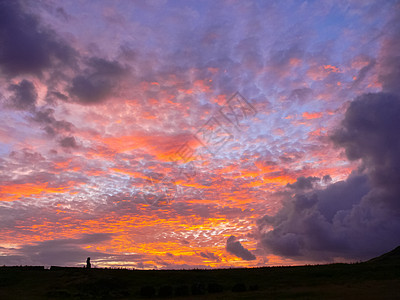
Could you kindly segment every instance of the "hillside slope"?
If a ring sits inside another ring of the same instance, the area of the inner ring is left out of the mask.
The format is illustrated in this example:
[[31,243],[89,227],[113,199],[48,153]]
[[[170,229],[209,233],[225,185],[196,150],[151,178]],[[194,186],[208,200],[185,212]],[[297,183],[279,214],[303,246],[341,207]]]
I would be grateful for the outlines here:
[[367,262],[371,263],[376,263],[389,264],[400,265],[400,246],[398,246],[398,247],[389,252],[386,253],[378,257],[372,259]]

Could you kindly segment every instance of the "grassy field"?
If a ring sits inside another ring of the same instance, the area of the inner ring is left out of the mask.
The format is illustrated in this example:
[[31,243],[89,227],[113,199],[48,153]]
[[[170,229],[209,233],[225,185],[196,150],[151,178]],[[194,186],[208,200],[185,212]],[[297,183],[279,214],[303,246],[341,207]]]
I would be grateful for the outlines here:
[[400,247],[391,252],[368,262],[353,264],[336,264],[312,266],[284,267],[273,267],[250,269],[201,270],[179,271],[156,271],[101,269],[55,268],[51,270],[37,269],[30,267],[0,267],[0,299],[144,299],[148,298],[205,299],[341,299],[400,299]]

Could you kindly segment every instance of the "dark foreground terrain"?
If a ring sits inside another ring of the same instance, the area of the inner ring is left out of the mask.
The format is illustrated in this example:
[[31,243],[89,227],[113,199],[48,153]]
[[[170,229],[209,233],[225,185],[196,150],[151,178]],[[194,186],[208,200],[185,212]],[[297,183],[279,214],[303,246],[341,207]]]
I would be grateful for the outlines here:
[[336,264],[312,266],[288,267],[275,267],[252,269],[201,270],[179,271],[154,271],[70,268],[53,268],[49,271],[39,267],[0,267],[0,299],[136,299],[159,298],[196,299],[343,299],[400,299],[400,246],[394,250],[382,256],[366,262],[354,264]]

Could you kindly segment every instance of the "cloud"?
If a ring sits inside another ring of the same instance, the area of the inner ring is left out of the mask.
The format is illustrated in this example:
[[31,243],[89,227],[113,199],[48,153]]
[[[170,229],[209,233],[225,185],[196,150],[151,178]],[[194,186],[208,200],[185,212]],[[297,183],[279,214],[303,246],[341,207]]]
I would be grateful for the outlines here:
[[20,1],[12,1],[0,0],[0,28],[3,28],[0,32],[0,70],[4,73],[12,77],[19,75],[28,74],[41,75],[43,71],[52,66],[55,60],[66,64],[71,63],[74,57],[74,51],[65,43],[59,39],[53,31],[40,25],[39,19],[35,16],[25,11],[24,7]]
[[61,147],[68,148],[77,148],[78,146],[74,137],[72,136],[68,137],[66,137],[60,140],[60,143]]
[[14,93],[9,104],[12,107],[19,110],[30,110],[34,109],[36,104],[37,98],[37,93],[35,87],[31,81],[26,80],[22,80],[19,84],[11,84],[8,88],[8,90]]
[[12,151],[8,156],[16,162],[19,163],[26,165],[27,164],[37,163],[42,161],[46,159],[39,153],[33,151],[30,149],[24,148],[20,151]]
[[117,61],[109,61],[101,58],[93,57],[87,63],[88,67],[83,75],[79,75],[73,78],[71,87],[69,89],[69,93],[78,103],[86,105],[101,103],[117,91],[118,81],[126,73],[126,69],[120,65]]
[[320,181],[320,178],[311,176],[307,177],[302,176],[298,178],[297,178],[296,182],[295,182],[292,184],[288,183],[287,186],[289,188],[295,190],[303,190],[312,189],[315,182]]
[[200,255],[201,256],[208,259],[216,261],[218,261],[219,263],[220,259],[217,255],[213,254],[215,253],[207,252],[201,252]]
[[370,71],[375,67],[376,61],[373,59],[369,59],[369,60],[366,66],[362,67],[358,73],[355,80],[352,85],[353,88],[355,86],[362,82]]
[[398,184],[400,181],[400,158],[398,154],[400,149],[400,145],[399,141],[400,135],[398,128],[400,128],[400,100],[399,96],[383,93],[366,94],[359,97],[351,103],[346,113],[342,128],[335,133],[332,138],[336,144],[345,148],[346,154],[349,160],[356,160],[361,159],[363,166],[373,182],[375,186],[383,188],[399,189]]
[[[314,187],[313,191],[300,193],[286,199],[282,208],[275,216],[266,216],[259,222],[262,233],[261,243],[269,252],[290,257],[300,257],[312,260],[327,260],[338,257],[365,259],[386,251],[400,244],[400,188],[398,184],[400,180],[400,131],[400,100],[398,96],[384,93],[362,95],[352,102],[347,110],[341,127],[333,134],[332,139],[336,145],[343,147],[349,160],[360,160],[360,169],[354,172],[345,180],[330,185],[325,189],[319,190]],[[292,187],[312,187],[311,180],[300,178]]]
[[400,6],[398,2],[393,10],[394,17],[388,22],[385,29],[387,37],[384,41],[383,46],[381,50],[379,62],[379,79],[382,84],[383,90],[390,93],[400,94],[400,87],[399,83],[400,79],[400,62],[399,58],[400,42],[400,24],[399,20],[400,10]]
[[57,120],[54,116],[55,109],[42,107],[42,108],[37,109],[32,117],[33,121],[43,126],[42,129],[50,136],[54,136],[60,133],[72,132],[74,128],[73,124],[67,121],[63,120]]
[[322,179],[322,180],[324,183],[328,183],[332,181],[332,179],[330,175],[324,175]]
[[78,238],[47,240],[49,241],[40,242],[33,245],[25,245],[19,249],[14,249],[15,254],[8,259],[7,257],[2,257],[2,262],[9,265],[16,261],[18,261],[23,264],[23,262],[30,264],[41,265],[76,265],[81,263],[84,264],[88,255],[93,259],[101,258],[109,255],[102,253],[83,249],[82,246],[97,244],[111,240],[112,236],[110,234],[102,233],[96,233],[94,234],[85,234]]
[[251,252],[243,247],[239,241],[236,241],[236,237],[232,235],[228,239],[226,245],[226,249],[229,253],[233,254],[238,257],[248,261],[253,260],[257,259],[256,258]]
[[289,98],[292,99],[299,101],[301,103],[303,103],[307,101],[311,98],[313,92],[312,89],[308,88],[299,88],[293,90],[290,95]]

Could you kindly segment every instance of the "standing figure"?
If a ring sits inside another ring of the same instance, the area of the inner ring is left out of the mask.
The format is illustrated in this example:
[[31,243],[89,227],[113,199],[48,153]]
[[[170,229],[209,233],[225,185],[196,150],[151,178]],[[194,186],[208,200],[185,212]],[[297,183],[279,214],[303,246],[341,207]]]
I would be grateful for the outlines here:
[[86,268],[89,269],[91,268],[90,257],[88,257],[86,261]]

